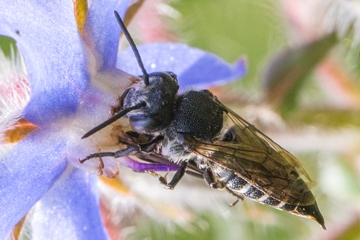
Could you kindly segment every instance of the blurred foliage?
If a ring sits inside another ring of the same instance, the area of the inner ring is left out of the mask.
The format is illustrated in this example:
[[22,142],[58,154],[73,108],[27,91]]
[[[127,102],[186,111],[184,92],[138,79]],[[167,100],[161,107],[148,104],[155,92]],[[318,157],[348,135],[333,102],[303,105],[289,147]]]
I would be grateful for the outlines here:
[[0,35],[0,48],[3,52],[5,55],[6,56],[10,56],[11,52],[11,48],[15,49],[15,41],[11,38]]
[[259,71],[263,64],[266,56],[279,46],[285,44],[284,28],[280,20],[280,16],[274,13],[277,13],[276,5],[269,1],[229,0],[231,1],[201,0],[194,1],[188,0],[183,0],[179,1],[170,1],[172,7],[181,13],[181,17],[172,22],[173,28],[182,40],[193,46],[212,52],[222,57],[228,61],[232,62],[242,55],[247,55],[249,70],[247,76],[241,81],[233,84],[242,84],[248,87],[254,86],[259,87]]
[[265,95],[266,101],[272,105],[273,107],[280,108],[281,113],[284,115],[293,111],[296,107],[298,103],[298,95],[300,94],[305,77],[308,76],[321,60],[327,55],[329,51],[337,42],[337,38],[335,34],[329,34],[315,41],[295,48],[289,48],[282,51],[272,60],[267,68],[263,78]]

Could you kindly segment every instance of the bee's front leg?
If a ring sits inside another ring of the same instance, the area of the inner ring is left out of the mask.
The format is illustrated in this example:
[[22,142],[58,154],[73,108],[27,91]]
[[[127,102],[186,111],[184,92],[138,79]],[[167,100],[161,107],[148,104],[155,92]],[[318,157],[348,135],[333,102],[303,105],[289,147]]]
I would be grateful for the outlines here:
[[117,158],[127,156],[134,153],[139,152],[139,147],[137,146],[128,146],[127,148],[114,152],[103,152],[91,154],[85,158],[78,161],[81,163],[83,163],[88,160],[94,158],[108,157],[112,157]]
[[206,183],[211,187],[209,188],[218,189],[223,189],[225,188],[225,184],[221,182],[216,180],[216,178],[210,168],[207,168],[204,173],[204,179]]

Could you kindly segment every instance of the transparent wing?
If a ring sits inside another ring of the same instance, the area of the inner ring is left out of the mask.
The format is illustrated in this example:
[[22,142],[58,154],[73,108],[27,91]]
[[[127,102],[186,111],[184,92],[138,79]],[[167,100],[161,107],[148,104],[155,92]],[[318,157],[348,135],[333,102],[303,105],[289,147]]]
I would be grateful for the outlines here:
[[[208,158],[211,162],[215,163],[229,170],[233,171],[242,178],[266,193],[270,196],[290,204],[311,204],[315,201],[307,185],[304,180],[311,181],[309,176],[301,166],[299,160],[287,151],[274,142],[264,134],[228,108],[219,103],[227,110],[228,131],[218,138],[220,139],[210,143],[196,140],[193,146],[193,151]],[[231,140],[223,138],[226,134],[229,135]]]

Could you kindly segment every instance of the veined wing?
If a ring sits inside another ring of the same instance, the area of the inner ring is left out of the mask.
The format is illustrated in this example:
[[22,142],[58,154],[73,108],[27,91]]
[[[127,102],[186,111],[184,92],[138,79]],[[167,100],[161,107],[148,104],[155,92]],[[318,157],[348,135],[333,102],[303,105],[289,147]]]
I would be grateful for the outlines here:
[[309,205],[316,202],[304,179],[310,180],[309,176],[301,166],[299,160],[287,151],[274,142],[260,131],[229,109],[220,103],[227,111],[227,115],[232,136],[232,141],[217,140],[212,143],[196,141],[193,146],[193,151],[206,157],[211,161],[227,169],[232,171],[248,182],[272,197],[287,203],[292,204]]

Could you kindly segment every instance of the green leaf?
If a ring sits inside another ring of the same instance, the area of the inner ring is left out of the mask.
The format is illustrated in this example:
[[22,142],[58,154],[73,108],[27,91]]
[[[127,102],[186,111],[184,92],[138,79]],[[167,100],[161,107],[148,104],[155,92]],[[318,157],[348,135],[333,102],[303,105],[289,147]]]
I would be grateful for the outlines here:
[[265,95],[267,102],[280,109],[283,114],[291,111],[296,107],[299,94],[305,78],[323,58],[337,42],[336,34],[330,34],[319,39],[319,40],[294,48],[285,49],[274,57],[267,68],[264,72],[263,82],[265,89]]

